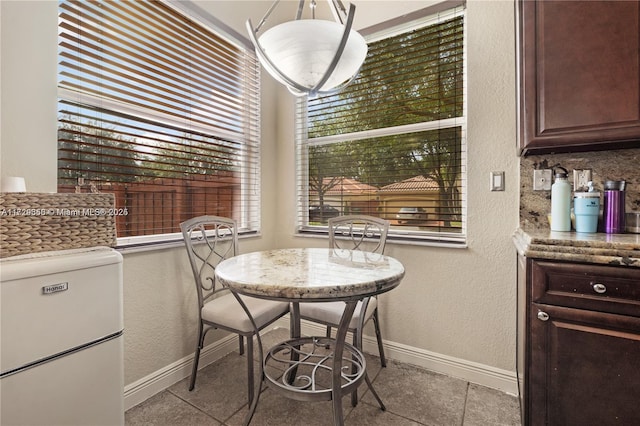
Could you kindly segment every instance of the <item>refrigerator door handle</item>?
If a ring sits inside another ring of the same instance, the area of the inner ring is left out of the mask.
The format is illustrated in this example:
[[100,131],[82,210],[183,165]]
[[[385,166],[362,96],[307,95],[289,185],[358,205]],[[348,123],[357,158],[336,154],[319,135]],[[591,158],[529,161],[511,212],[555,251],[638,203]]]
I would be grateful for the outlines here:
[[118,338],[124,334],[124,329],[95,340],[50,356],[37,360],[16,368],[0,373],[0,379],[13,375],[38,366],[61,358],[91,347],[101,344],[114,339]]

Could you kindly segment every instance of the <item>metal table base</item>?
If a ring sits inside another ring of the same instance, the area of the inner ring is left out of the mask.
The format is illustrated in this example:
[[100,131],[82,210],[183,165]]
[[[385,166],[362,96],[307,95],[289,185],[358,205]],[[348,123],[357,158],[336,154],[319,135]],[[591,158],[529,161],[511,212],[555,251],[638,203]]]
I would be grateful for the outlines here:
[[[300,337],[300,314],[298,301],[292,302],[291,319],[291,330],[292,338],[273,347],[265,358],[263,354],[262,341],[254,320],[246,306],[237,293],[232,292],[249,317],[256,332],[259,358],[264,360],[260,365],[260,376],[265,378],[270,386],[291,399],[306,401],[332,400],[334,425],[342,426],[344,422],[341,400],[343,396],[356,390],[364,379],[383,412],[387,410],[374,388],[366,372],[366,361],[362,352],[345,341],[348,327],[358,300],[345,301],[345,309],[335,338],[321,337]],[[256,409],[260,395],[260,380],[256,385],[256,391],[243,424],[245,426],[249,425]],[[277,378],[267,372],[268,363],[279,365],[282,372]],[[348,356],[344,356],[345,348]]]
[[[302,401],[325,401],[332,400],[333,384],[333,370],[336,341],[332,338],[322,337],[303,337],[282,342],[272,348],[267,352],[264,362],[264,376],[269,386],[289,398]],[[341,395],[352,393],[365,380],[366,360],[361,351],[345,342],[342,358],[340,375],[341,379]]]

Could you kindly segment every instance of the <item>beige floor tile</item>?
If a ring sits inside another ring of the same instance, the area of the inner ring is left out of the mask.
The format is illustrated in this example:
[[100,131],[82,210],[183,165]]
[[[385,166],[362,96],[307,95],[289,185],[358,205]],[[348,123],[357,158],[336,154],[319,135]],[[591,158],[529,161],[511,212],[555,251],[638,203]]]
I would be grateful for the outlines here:
[[189,377],[171,386],[168,390],[172,393],[188,402],[209,415],[221,421],[225,421],[246,404],[248,399],[246,368],[246,356],[239,356],[237,352],[233,352],[220,360],[202,369],[198,372],[196,384],[194,390],[190,392],[188,388]]
[[464,421],[463,426],[483,426],[487,425],[500,426],[513,426],[520,425],[519,403],[516,397],[489,388],[474,384],[470,384],[466,403]]
[[[374,387],[386,406],[386,411],[381,410],[365,383],[359,389],[359,403],[355,408],[351,406],[351,396],[343,396],[342,405],[346,426],[407,425],[447,426],[451,425],[476,426],[520,426],[518,399],[498,391],[409,365],[388,360],[386,368],[381,368],[377,352],[375,355],[366,354],[368,373]],[[247,397],[246,356],[240,356],[237,350],[199,371],[195,391],[188,392],[188,377],[139,405],[127,411],[125,420],[126,426],[145,425],[206,425],[236,426],[242,424],[248,410]],[[289,399],[264,385],[251,426],[288,425],[322,426],[332,424],[332,406],[330,401],[304,402]],[[263,344],[267,349],[289,337],[288,329],[278,329],[263,334]],[[278,369],[270,371],[275,377],[279,374]]]
[[[464,381],[408,365],[394,362],[388,362],[388,366],[380,371],[374,382],[374,387],[386,406],[388,412],[428,425],[461,425],[463,416],[468,384]],[[363,397],[363,401],[372,404],[376,403],[369,391]]]
[[353,409],[345,419],[345,426],[387,426],[391,425],[398,426],[406,426],[419,425],[421,424],[388,411],[382,411],[378,405],[374,406],[364,402],[360,402],[357,407]]
[[150,398],[137,406],[132,408],[125,413],[125,424],[129,426],[179,426],[183,425],[188,426],[196,425],[209,426],[217,426],[222,424],[193,406],[188,404],[168,391],[164,391]]
[[[256,411],[251,421],[251,425],[267,426],[271,425],[286,426],[317,426],[332,425],[332,405],[330,401],[308,402],[293,400],[279,394],[272,389],[267,389],[261,394]],[[246,416],[247,410],[243,409],[231,418],[227,424],[230,426],[236,426],[241,425]],[[346,417],[352,410],[349,397],[343,397],[343,415]]]

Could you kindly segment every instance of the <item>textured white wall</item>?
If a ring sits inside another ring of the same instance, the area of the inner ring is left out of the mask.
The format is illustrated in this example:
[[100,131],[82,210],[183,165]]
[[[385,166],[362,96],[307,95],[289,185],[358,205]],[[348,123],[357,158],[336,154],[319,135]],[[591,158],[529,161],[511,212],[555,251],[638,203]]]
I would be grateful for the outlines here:
[[[407,272],[401,287],[382,297],[383,336],[387,340],[507,370],[514,370],[515,344],[515,254],[510,237],[518,222],[518,159],[515,154],[515,81],[513,5],[511,1],[468,1],[469,69],[469,114],[468,133],[469,159],[469,249],[449,249],[390,244],[387,252],[404,262]],[[52,1],[32,2],[1,1],[0,5],[2,38],[1,65],[2,112],[0,125],[2,136],[0,149],[2,174],[26,176],[30,191],[56,191],[56,47],[57,3]],[[195,296],[183,247],[140,253],[124,253],[125,303],[125,383],[130,384],[190,354],[193,349],[195,334]],[[287,91],[276,86],[266,74],[263,78],[262,143],[262,192],[263,232],[261,236],[240,242],[244,252],[275,247],[326,245],[326,240],[296,237],[293,232],[294,192],[293,100]],[[197,4],[244,35],[244,21],[248,16],[257,22],[272,1],[202,1]],[[427,6],[431,1],[383,2],[355,1],[358,6],[356,25],[362,27]],[[489,192],[489,172],[503,169],[506,174],[506,192]]]
[[[406,269],[406,277],[398,288],[380,298],[384,339],[418,348],[511,371],[515,370],[515,294],[516,264],[511,235],[518,225],[518,158],[516,154],[514,19],[514,6],[512,1],[470,1],[467,5],[468,63],[468,249],[452,249],[389,244],[386,252],[402,261]],[[324,240],[296,237],[293,232],[294,215],[294,144],[292,132],[293,100],[285,90],[280,90],[281,101],[278,111],[278,179],[281,225],[278,229],[277,246],[314,246],[327,244]],[[373,2],[366,2],[357,11],[368,25],[375,22],[373,15],[380,21],[426,6],[432,2],[386,2],[393,10],[371,7]],[[490,171],[505,171],[506,192],[489,192]]]
[[57,1],[0,1],[0,14],[2,21],[0,27],[1,57],[0,61],[1,73],[0,92],[1,96],[0,119],[0,178],[7,176],[25,176],[27,190],[33,192],[56,192],[57,154],[56,92],[57,34]]
[[[25,176],[28,190],[32,192],[57,192],[57,115],[56,111],[57,59],[57,1],[0,1],[0,20],[2,49],[0,53],[2,106],[0,126],[2,133],[0,151],[2,176]],[[125,384],[130,384],[194,352],[196,330],[196,296],[191,273],[183,246],[146,252],[124,252]],[[275,84],[270,80],[265,79],[262,93],[264,104],[262,115],[262,223],[264,230],[261,236],[241,240],[240,247],[243,252],[274,248],[276,235],[271,231],[277,226],[276,189],[275,171],[277,162],[277,150],[275,144]],[[242,17],[248,13],[232,1],[214,2],[216,15],[224,21],[229,14]],[[210,332],[207,341],[213,341],[223,335]]]

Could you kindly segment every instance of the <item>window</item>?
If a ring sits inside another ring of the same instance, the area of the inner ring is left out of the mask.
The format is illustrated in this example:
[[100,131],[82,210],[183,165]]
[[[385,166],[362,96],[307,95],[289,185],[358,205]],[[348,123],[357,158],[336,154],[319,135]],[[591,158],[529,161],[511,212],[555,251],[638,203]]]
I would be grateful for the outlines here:
[[59,2],[59,35],[58,192],[96,191],[115,193],[117,211],[124,213],[116,218],[119,244],[135,244],[176,238],[180,222],[194,216],[209,214],[235,218],[242,232],[256,232],[260,227],[259,206],[259,67],[250,44],[225,29],[213,30],[178,11],[179,3],[151,1],[64,1]]
[[421,17],[367,36],[369,52],[357,79],[339,94],[300,99],[297,106],[297,159],[298,233],[326,232],[327,219],[338,214],[368,214],[391,220],[389,239],[464,244],[466,231],[466,126],[464,12],[461,6],[426,17],[423,10]]

